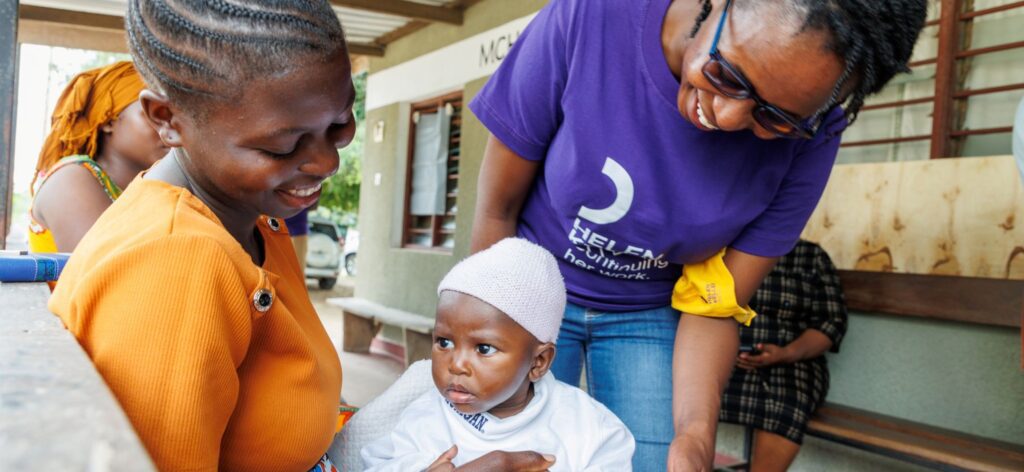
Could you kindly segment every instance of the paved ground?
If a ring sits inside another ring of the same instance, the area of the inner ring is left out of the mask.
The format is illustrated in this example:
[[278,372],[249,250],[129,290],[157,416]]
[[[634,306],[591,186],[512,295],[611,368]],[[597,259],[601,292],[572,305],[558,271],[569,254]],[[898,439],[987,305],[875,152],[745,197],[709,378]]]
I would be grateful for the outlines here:
[[381,356],[342,352],[341,345],[343,324],[340,309],[329,305],[324,301],[328,298],[335,297],[353,296],[354,279],[343,276],[332,290],[320,290],[313,282],[307,283],[312,301],[322,320],[340,355],[343,373],[343,397],[348,403],[358,406],[363,406],[393,383],[405,369],[401,364],[392,359]]

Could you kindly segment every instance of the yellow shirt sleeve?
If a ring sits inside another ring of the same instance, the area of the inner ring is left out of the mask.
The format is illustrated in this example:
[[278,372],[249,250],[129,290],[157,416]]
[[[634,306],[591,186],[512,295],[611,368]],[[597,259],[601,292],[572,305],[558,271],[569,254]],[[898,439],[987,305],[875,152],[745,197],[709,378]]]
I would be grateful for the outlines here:
[[682,275],[675,285],[672,296],[672,305],[676,310],[694,315],[723,318],[731,317],[743,324],[748,326],[757,313],[748,306],[740,306],[736,299],[735,282],[724,262],[725,248],[704,262],[684,265]]
[[148,242],[112,256],[84,274],[72,295],[59,290],[49,306],[76,336],[123,407],[153,459],[161,470],[217,470],[222,437],[238,400],[239,384],[237,369],[246,356],[252,332],[252,317],[247,294],[236,267],[218,242],[197,236],[173,235]]

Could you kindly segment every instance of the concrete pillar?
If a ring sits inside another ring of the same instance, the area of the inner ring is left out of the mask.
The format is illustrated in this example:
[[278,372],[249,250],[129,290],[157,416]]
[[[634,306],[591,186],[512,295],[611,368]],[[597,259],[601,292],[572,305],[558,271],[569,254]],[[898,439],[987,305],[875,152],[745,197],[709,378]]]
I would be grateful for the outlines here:
[[18,0],[0,0],[0,249],[6,248],[6,236],[10,228],[12,207],[14,146],[17,86],[17,69],[18,61],[17,46]]

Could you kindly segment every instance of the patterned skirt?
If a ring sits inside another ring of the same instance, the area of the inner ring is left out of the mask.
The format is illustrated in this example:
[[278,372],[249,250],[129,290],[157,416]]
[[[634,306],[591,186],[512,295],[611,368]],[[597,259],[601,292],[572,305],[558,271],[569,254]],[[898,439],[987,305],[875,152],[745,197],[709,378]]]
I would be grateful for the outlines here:
[[723,396],[719,420],[724,422],[745,425],[780,435],[800,445],[809,419],[825,397],[829,384],[829,376],[824,356],[812,360],[783,365],[777,365],[752,371],[735,368]]
[[331,460],[329,456],[326,454],[321,457],[321,459],[310,470],[309,472],[338,472],[338,470]]

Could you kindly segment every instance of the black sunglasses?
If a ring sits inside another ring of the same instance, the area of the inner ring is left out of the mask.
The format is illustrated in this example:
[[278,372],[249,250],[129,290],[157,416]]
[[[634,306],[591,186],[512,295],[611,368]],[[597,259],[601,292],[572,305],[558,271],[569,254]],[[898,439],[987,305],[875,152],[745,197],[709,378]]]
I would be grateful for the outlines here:
[[702,68],[702,72],[706,79],[722,94],[730,98],[743,100],[748,99],[753,100],[757,105],[752,112],[754,119],[764,128],[780,137],[811,139],[816,133],[821,121],[813,127],[807,125],[806,121],[789,112],[768,103],[758,96],[753,87],[740,71],[730,64],[719,52],[718,45],[731,1],[727,0],[710,49],[710,59]]

